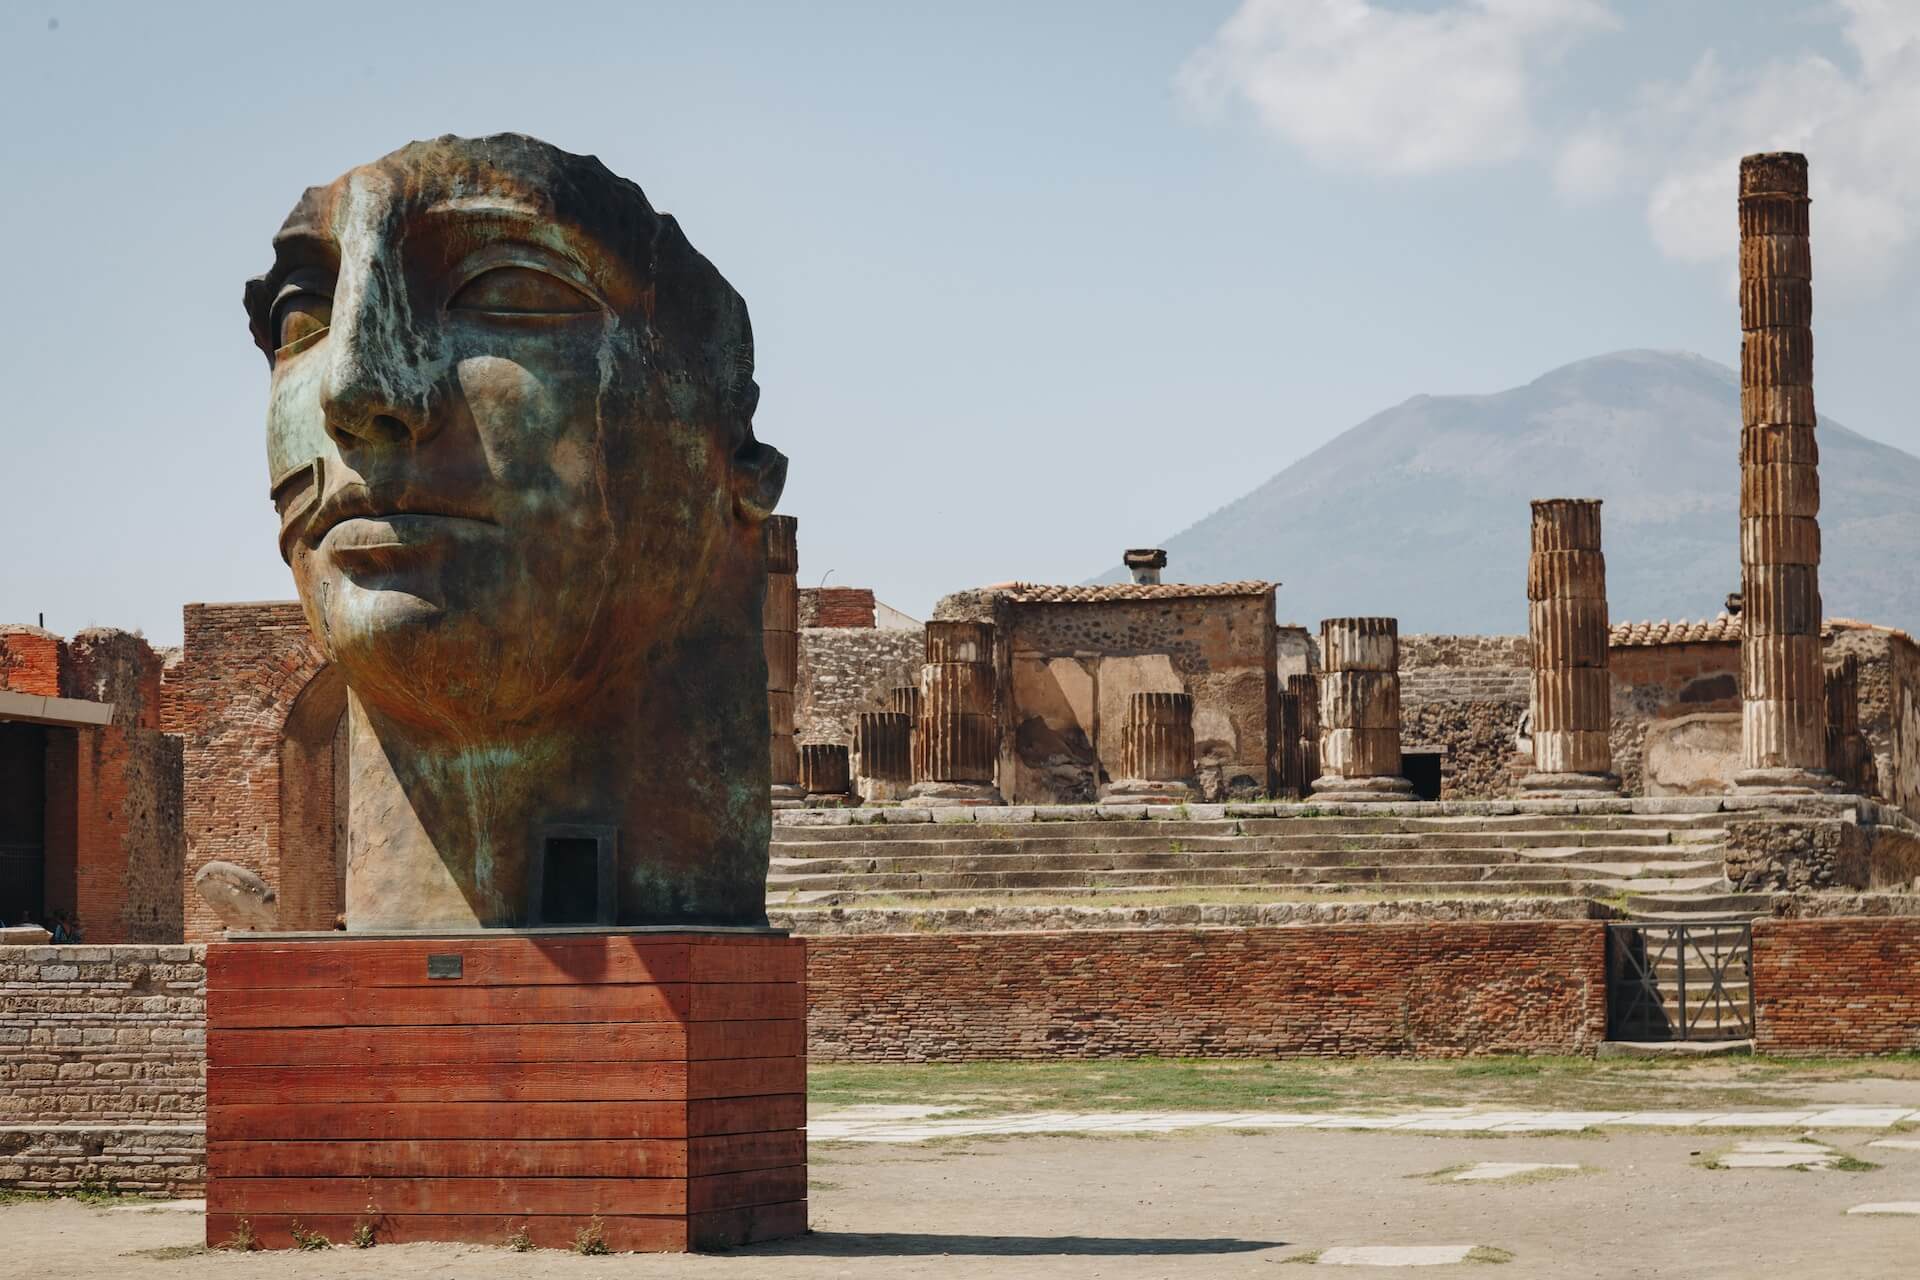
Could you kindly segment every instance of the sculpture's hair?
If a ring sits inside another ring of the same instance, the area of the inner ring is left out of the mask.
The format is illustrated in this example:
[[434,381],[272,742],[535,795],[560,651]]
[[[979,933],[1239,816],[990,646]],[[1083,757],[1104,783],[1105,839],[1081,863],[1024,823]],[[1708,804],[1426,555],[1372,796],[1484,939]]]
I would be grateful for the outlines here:
[[[652,364],[661,379],[718,399],[701,407],[726,431],[729,450],[746,450],[753,440],[752,419],[758,400],[751,326],[745,301],[709,261],[690,245],[674,217],[656,212],[638,185],[609,171],[596,157],[575,155],[529,136],[507,133],[472,140],[453,136],[413,142],[366,167],[386,170],[403,184],[433,174],[438,184],[456,189],[482,187],[488,174],[510,174],[532,196],[547,202],[554,217],[582,228],[610,250],[624,256],[637,277],[651,286],[648,322]],[[271,362],[276,345],[271,329],[274,296],[286,271],[278,264],[274,270],[246,282],[245,302],[254,341]],[[325,207],[331,188],[309,188],[287,219],[287,225],[312,222]]]

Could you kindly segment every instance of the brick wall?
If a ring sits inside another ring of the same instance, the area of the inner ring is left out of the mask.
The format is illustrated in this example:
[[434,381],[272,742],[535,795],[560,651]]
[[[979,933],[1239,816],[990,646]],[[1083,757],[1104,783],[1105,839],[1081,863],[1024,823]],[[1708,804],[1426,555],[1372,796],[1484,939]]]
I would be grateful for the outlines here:
[[1754,925],[1752,958],[1757,1020],[1755,1046],[1759,1052],[1788,1055],[1862,1055],[1920,1051],[1920,917],[1761,920]]
[[[291,602],[188,605],[184,609],[184,657],[166,674],[167,727],[183,736],[185,873],[188,882],[207,860],[225,860],[249,868],[297,904],[304,900],[299,887],[282,885],[282,760],[289,715],[325,664],[298,605]],[[185,903],[186,938],[199,941],[218,936],[224,927],[199,896],[188,890]],[[312,873],[316,862],[333,874],[332,851],[311,850],[297,843],[299,875]],[[294,759],[331,774],[331,750],[297,750],[302,740],[297,733]],[[309,792],[320,784],[305,779],[288,791],[300,814],[318,810]],[[329,927],[331,918],[299,919],[282,908],[283,927]]]
[[195,1194],[204,1182],[204,973],[201,948],[182,946],[89,946],[0,948],[0,1186],[51,1192],[92,1185],[120,1192],[174,1195]]
[[803,628],[873,628],[876,624],[876,609],[874,593],[869,589],[846,587],[820,587],[798,589],[799,626]]
[[901,685],[918,685],[925,652],[924,630],[880,630],[869,627],[803,627],[800,633],[798,674],[795,693],[796,739],[803,743],[837,743],[851,746],[855,719],[860,711],[883,709],[888,690]]
[[1605,1036],[1604,926],[1593,922],[1498,922],[1242,929],[1103,931],[980,935],[811,937],[809,941],[810,1052],[816,1060],[927,1060],[1155,1056],[1340,1056],[1370,1054],[1457,1055],[1502,1052],[1583,1053]]
[[32,625],[0,624],[0,689],[38,696],[61,697],[60,674],[60,637]]

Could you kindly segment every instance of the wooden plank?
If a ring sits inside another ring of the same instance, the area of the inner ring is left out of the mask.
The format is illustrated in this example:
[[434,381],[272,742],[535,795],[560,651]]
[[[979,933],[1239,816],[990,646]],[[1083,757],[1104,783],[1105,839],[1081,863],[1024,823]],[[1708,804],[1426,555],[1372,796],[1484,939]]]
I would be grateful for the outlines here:
[[795,1127],[804,1123],[804,1096],[753,1098],[691,1104],[683,1101],[561,1102],[520,1103],[435,1101],[395,1104],[356,1102],[283,1104],[225,1104],[209,1106],[206,1123],[208,1142],[247,1140],[295,1141],[320,1137],[344,1140],[484,1139],[506,1142],[516,1140],[665,1138]]
[[[419,987],[449,985],[576,985],[682,983],[690,980],[689,947],[684,941],[653,941],[632,935],[573,937],[514,936],[501,938],[392,940],[345,937],[307,942],[210,944],[206,960],[209,986],[317,988]],[[460,979],[429,979],[426,962],[428,955],[459,955],[463,964]]]
[[687,1180],[686,1202],[692,1213],[795,1201],[805,1197],[807,1189],[807,1171],[804,1163],[788,1167],[761,1169],[695,1177]]
[[[207,1094],[209,1110],[235,1105],[282,1103],[537,1102],[594,1102],[672,1100],[688,1098],[690,1064],[683,1061],[618,1063],[448,1063],[414,1066],[208,1067]],[[760,1073],[751,1068],[714,1074],[699,1096],[709,1097],[794,1091],[795,1072],[764,1071],[768,1080],[781,1082],[782,1088],[756,1086]],[[732,1060],[715,1066],[764,1063],[765,1059]]]
[[806,1090],[806,1071],[804,1058],[790,1056],[774,1058],[716,1059],[690,1063],[686,1085],[688,1098],[743,1097],[799,1093]]
[[[208,1037],[208,1061],[211,1066],[393,1066],[461,1062],[599,1062],[685,1060],[688,1056],[687,1024],[679,1022],[570,1024],[560,1030],[552,1026],[496,1026],[222,1029]],[[705,1024],[720,1028],[759,1026],[751,1023]],[[738,1038],[751,1043],[757,1033],[742,1031]],[[758,1033],[761,1039],[772,1042],[772,1033]],[[724,1035],[711,1037],[727,1048]]]
[[[680,1214],[687,1210],[688,1178],[634,1179],[602,1178],[354,1178],[292,1177],[284,1178],[219,1178],[208,1183],[208,1213],[321,1215],[430,1214],[608,1214],[635,1215]],[[755,1174],[728,1174],[719,1178],[749,1178]],[[702,1194],[728,1194],[727,1188]]]
[[806,1015],[804,986],[799,983],[742,983],[697,983],[691,985],[688,1019],[695,1022],[791,1019],[803,1019]]
[[[606,1140],[503,1140],[490,1139],[406,1140],[213,1141],[207,1147],[207,1171],[210,1178],[278,1177],[589,1177],[638,1178],[683,1177],[692,1172],[688,1138]],[[796,1163],[793,1153],[801,1134],[749,1135],[694,1140],[734,1145],[702,1148],[700,1174],[731,1172]]]
[[[232,1028],[277,1028],[379,1026],[510,1025],[565,1023],[638,1023],[686,1020],[695,988],[688,984],[494,987],[449,985],[440,988],[322,989],[280,988],[233,988],[208,983],[207,1014],[209,1032]],[[702,990],[748,990],[710,986]]]
[[806,1161],[806,1139],[803,1130],[791,1129],[782,1132],[746,1133],[692,1138],[687,1141],[686,1158],[687,1172],[694,1176],[803,1165]]
[[689,1217],[689,1248],[697,1250],[724,1249],[757,1242],[804,1235],[808,1229],[808,1208],[805,1199],[780,1204],[770,1204],[698,1213]]
[[806,1046],[806,1026],[803,1018],[769,1019],[687,1023],[688,1057],[695,1061],[752,1057],[804,1057]]
[[689,1100],[685,1105],[686,1133],[695,1136],[711,1136],[732,1134],[802,1130],[806,1123],[806,1098],[804,1092],[798,1091],[790,1094],[716,1099]]
[[805,944],[803,939],[767,939],[760,945],[744,945],[734,940],[705,939],[691,944],[688,949],[689,967],[688,980],[703,983],[764,982],[784,983],[805,981]]
[[[243,1218],[262,1249],[293,1248],[291,1229],[296,1222],[304,1232],[320,1234],[335,1244],[346,1244],[362,1221],[372,1225],[376,1244],[455,1242],[501,1247],[522,1230],[536,1248],[570,1249],[578,1233],[590,1226],[592,1215],[508,1215],[504,1214],[418,1215],[209,1213],[206,1217],[206,1242],[217,1249],[231,1239]],[[609,1248],[616,1252],[683,1252],[691,1248],[689,1223],[685,1216],[602,1215],[598,1226]]]

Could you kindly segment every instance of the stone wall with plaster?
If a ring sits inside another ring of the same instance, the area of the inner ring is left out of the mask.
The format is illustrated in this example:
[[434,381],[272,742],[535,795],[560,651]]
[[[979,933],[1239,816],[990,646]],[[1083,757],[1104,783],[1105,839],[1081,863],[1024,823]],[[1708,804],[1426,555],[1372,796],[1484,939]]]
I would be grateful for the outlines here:
[[883,710],[888,691],[897,686],[918,685],[925,658],[924,629],[884,629],[834,626],[801,628],[797,685],[795,692],[796,740],[801,743],[852,744],[855,719],[861,711]]
[[1526,763],[1515,744],[1531,699],[1531,645],[1526,636],[1414,634],[1401,636],[1402,753],[1437,753],[1440,757],[1443,800],[1492,798],[1510,795]]

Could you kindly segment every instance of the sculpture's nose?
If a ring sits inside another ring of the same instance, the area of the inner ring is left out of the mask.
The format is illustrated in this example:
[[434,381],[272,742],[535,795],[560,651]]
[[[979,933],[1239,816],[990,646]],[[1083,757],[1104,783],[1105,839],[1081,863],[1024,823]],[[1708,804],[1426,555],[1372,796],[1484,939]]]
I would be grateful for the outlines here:
[[329,336],[329,361],[320,393],[326,430],[344,454],[363,449],[402,446],[420,441],[431,432],[430,388],[421,371],[420,335],[415,331],[402,282],[377,262],[343,270],[334,301]]

